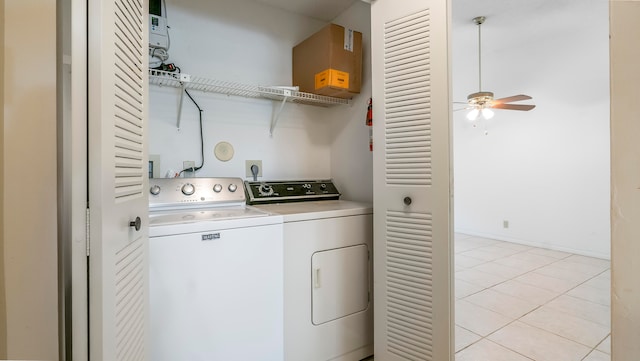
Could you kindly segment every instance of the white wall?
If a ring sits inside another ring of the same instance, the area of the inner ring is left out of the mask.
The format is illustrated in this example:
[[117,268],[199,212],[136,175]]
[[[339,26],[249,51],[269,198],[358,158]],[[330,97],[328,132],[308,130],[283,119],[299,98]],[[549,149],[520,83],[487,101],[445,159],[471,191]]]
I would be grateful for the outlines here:
[[[278,104],[267,100],[230,97],[193,91],[192,94],[203,110],[205,164],[198,176],[230,176],[245,177],[245,160],[263,160],[263,180],[319,178],[335,177],[344,169],[332,167],[332,145],[336,138],[347,137],[336,123],[340,120],[349,123],[357,116],[363,125],[365,108],[354,112],[358,105],[327,108],[290,104],[285,106],[272,137],[268,136],[272,113]],[[291,53],[293,46],[321,28],[326,23],[250,1],[232,1],[167,0],[171,39],[170,58],[184,73],[214,79],[256,85],[291,85]],[[183,160],[193,160],[200,164],[198,113],[194,105],[185,97],[180,131],[175,129],[179,90],[152,86],[150,93],[150,154],[160,155],[161,171],[162,176],[170,169],[181,170]],[[348,11],[347,20],[367,28],[360,29],[348,23],[341,24],[368,33],[368,4],[358,4]],[[214,146],[221,141],[232,143],[235,153],[229,162],[220,161],[214,157]],[[359,164],[366,164],[368,151],[350,155]],[[346,186],[360,199],[368,199],[358,188]],[[356,105],[369,97],[365,94],[355,97]],[[367,136],[366,129],[361,133]]]
[[335,181],[345,198],[362,201],[371,202],[373,198],[372,163],[372,154],[369,150],[369,130],[365,123],[368,101],[371,97],[371,64],[370,31],[371,27],[370,14],[370,5],[362,2],[357,2],[349,9],[340,15],[334,22],[345,26],[349,26],[363,33],[363,80],[360,94],[353,99],[353,103],[348,109],[336,108],[332,111],[331,117],[332,121],[331,172]]
[[[603,0],[568,0],[560,2],[551,1],[546,5],[543,18],[538,8],[543,1],[504,8],[500,11],[486,13],[488,19],[482,28],[483,90],[491,90],[499,97],[525,93],[532,96],[536,108],[529,112],[497,110],[494,118],[474,128],[465,118],[466,111],[454,112],[455,231],[606,258],[610,257],[609,214],[609,164],[608,3]],[[465,23],[453,23],[453,86],[455,99],[465,101],[467,94],[478,91],[477,28],[468,16]],[[503,220],[508,220],[509,228],[503,228]],[[484,135],[485,125],[489,135]]]

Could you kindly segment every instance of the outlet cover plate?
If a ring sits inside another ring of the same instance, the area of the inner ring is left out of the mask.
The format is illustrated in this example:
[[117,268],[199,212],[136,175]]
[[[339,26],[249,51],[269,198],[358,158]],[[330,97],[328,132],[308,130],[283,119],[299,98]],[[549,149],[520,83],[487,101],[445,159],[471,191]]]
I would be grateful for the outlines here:
[[184,177],[188,178],[193,177],[195,176],[195,172],[190,169],[196,168],[195,167],[195,161],[183,161],[183,166],[184,174],[183,172]]
[[248,178],[253,178],[253,174],[251,171],[251,166],[255,164],[256,165],[257,165],[259,169],[258,172],[258,177],[262,177],[262,161],[260,160],[246,160],[245,162],[246,176]]

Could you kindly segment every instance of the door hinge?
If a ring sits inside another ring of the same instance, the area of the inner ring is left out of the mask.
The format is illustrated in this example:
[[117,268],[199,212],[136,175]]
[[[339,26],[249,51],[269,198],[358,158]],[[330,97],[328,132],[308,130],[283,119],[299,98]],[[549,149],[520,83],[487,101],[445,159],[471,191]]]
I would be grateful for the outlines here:
[[86,218],[85,229],[86,253],[86,257],[90,256],[90,209],[86,207]]

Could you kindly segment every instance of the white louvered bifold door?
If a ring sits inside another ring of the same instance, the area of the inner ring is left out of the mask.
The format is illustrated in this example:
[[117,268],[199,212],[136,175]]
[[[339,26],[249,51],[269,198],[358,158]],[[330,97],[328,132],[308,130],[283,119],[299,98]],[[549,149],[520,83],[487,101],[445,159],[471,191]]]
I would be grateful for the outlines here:
[[[148,96],[147,59],[148,36],[147,32],[148,4],[146,0],[90,0],[88,4],[89,52],[88,56],[89,202],[90,217],[89,298],[90,361],[148,360],[148,232],[147,159],[145,134]],[[130,226],[138,217],[141,221],[140,229]]]
[[372,43],[374,150],[374,289],[375,311],[375,359],[386,361],[453,361],[453,316],[451,176],[449,62],[449,2],[445,0],[376,0],[372,5]]

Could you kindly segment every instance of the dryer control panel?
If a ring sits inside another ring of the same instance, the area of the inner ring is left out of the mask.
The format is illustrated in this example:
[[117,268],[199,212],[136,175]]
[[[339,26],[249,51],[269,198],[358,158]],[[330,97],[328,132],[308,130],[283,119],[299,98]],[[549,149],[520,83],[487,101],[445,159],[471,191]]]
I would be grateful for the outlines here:
[[339,200],[340,194],[331,180],[301,180],[299,181],[269,181],[265,182],[257,181],[244,181],[247,198],[247,203],[251,205],[273,203],[326,200]]

